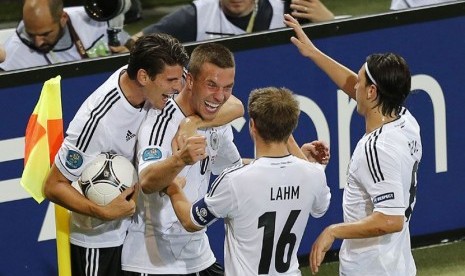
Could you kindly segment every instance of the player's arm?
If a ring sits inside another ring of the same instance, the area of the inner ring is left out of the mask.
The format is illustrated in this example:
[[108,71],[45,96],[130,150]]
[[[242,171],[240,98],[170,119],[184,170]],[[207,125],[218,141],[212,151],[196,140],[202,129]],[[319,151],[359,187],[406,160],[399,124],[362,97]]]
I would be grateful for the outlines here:
[[126,200],[126,198],[132,194],[134,190],[134,187],[130,187],[124,191],[108,205],[104,206],[100,206],[90,201],[81,194],[72,186],[70,181],[65,177],[55,165],[53,165],[46,179],[44,187],[44,194],[47,199],[71,211],[90,216],[103,220],[112,220],[123,217],[127,217],[131,215],[135,212],[135,204],[134,200]]
[[218,114],[213,120],[209,121],[205,121],[201,119],[198,115],[192,115],[188,117],[181,121],[174,139],[172,144],[173,152],[182,146],[185,142],[187,138],[193,136],[197,134],[197,130],[201,128],[214,127],[218,127],[229,123],[234,120],[243,116],[244,114],[244,107],[242,103],[239,99],[232,95],[224,104],[220,109]]
[[[218,113],[213,120],[207,121],[202,120],[198,115],[193,115],[186,118],[180,125],[180,129],[185,128],[188,130],[194,130],[201,128],[214,127],[218,127],[229,123],[238,118],[242,117],[244,114],[244,107],[241,101],[232,94],[229,99],[223,104]],[[187,131],[183,131],[183,133],[190,133]],[[191,135],[194,133],[191,131]]]
[[402,215],[388,215],[375,211],[370,216],[355,222],[347,222],[331,225],[324,229],[312,246],[312,250],[310,256],[310,261],[312,272],[316,273],[324,258],[325,254],[331,247],[335,239],[356,239],[376,237],[401,231],[402,230],[405,217]]
[[287,146],[289,153],[295,156],[304,160],[308,161],[308,160],[307,156],[303,153],[300,147],[299,147],[292,134],[291,134],[287,142]]
[[357,82],[357,74],[320,51],[312,42],[305,33],[297,20],[290,15],[286,14],[284,22],[290,28],[294,29],[296,36],[291,37],[291,41],[299,50],[302,55],[309,58],[322,70],[330,77],[332,81],[350,97],[355,99],[355,86]]
[[175,181],[170,185],[167,188],[165,192],[169,196],[174,210],[176,215],[184,228],[189,232],[193,232],[201,230],[203,227],[200,226],[194,223],[190,216],[192,207],[192,203],[189,201],[185,195],[181,185],[179,185],[179,181]]
[[185,142],[180,149],[175,150],[172,155],[160,161],[154,162],[141,170],[139,176],[139,181],[142,191],[147,194],[158,192],[166,188],[182,170],[185,166],[193,164],[200,160],[204,159],[206,156],[206,137],[199,135],[194,135],[194,136],[187,138]]

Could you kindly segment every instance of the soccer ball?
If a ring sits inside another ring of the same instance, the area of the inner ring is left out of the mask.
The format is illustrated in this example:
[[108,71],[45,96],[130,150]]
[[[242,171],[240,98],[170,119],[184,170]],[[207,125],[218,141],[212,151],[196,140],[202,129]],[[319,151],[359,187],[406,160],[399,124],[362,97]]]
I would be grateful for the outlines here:
[[84,196],[95,203],[102,206],[106,205],[119,195],[121,192],[130,187],[138,181],[137,173],[134,167],[130,161],[124,157],[120,155],[109,153],[101,153],[84,169],[78,182]]

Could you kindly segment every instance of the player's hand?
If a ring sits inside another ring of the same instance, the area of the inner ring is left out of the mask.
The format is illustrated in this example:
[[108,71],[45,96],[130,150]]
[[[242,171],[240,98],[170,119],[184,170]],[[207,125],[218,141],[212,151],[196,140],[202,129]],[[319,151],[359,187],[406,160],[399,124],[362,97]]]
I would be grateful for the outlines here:
[[173,152],[175,152],[182,148],[185,145],[187,138],[197,135],[198,123],[201,119],[200,117],[196,115],[192,115],[192,116],[187,117],[181,121],[176,134],[172,141],[172,148]]
[[330,157],[330,151],[329,147],[326,143],[322,141],[317,140],[309,143],[304,144],[301,148],[302,151],[310,162],[317,162],[323,165],[327,165],[329,163]]
[[302,55],[310,58],[317,49],[305,33],[302,28],[298,21],[295,18],[288,14],[284,14],[284,21],[285,25],[286,25],[294,30],[296,36],[292,36],[291,38],[291,42],[297,47]]
[[315,23],[320,22],[328,21],[334,19],[334,14],[319,0],[292,0],[291,3],[290,8],[293,9],[292,16],[299,18],[308,20]]
[[206,137],[199,135],[194,135],[194,136],[187,138],[182,148],[175,153],[184,163],[186,165],[190,165],[194,164],[198,161],[204,159],[206,156]]
[[140,185],[137,181],[137,183],[133,184],[134,191],[130,194],[129,195],[129,196],[125,199],[129,201],[130,200],[135,201],[133,202],[137,203],[137,200],[140,189]]
[[119,195],[108,204],[105,206],[103,206],[103,214],[101,219],[106,220],[112,220],[131,216],[135,213],[136,205],[135,200],[127,200],[127,198],[132,198],[135,194],[136,187],[133,186],[126,189]]
[[122,45],[120,46],[109,46],[110,49],[112,53],[128,53],[129,51],[129,49]]
[[311,268],[312,274],[316,274],[319,270],[319,268],[321,264],[324,259],[326,253],[331,247],[335,239],[330,230],[331,226],[329,226],[320,234],[312,246],[312,250],[310,254],[309,261]]

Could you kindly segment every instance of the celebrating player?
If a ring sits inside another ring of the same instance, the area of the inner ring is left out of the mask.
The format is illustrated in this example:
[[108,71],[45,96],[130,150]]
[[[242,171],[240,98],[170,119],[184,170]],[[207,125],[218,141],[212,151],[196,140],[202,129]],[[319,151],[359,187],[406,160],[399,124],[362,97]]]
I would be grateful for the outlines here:
[[410,93],[411,77],[409,69],[404,59],[394,53],[373,54],[368,57],[357,74],[329,57],[316,48],[303,31],[299,23],[291,15],[285,15],[285,23],[295,31],[296,37],[291,38],[292,43],[296,45],[302,55],[311,59],[350,97],[356,100],[358,113],[365,118],[365,134],[358,143],[351,158],[343,199],[344,223],[330,225],[320,235],[313,245],[310,260],[312,271],[317,272],[326,252],[329,250],[335,239],[344,239],[339,253],[340,275],[416,275],[416,269],[410,248],[409,222],[416,199],[416,174],[422,154],[422,149],[419,126],[415,119],[403,106],[405,100]]
[[248,110],[250,118],[249,129],[256,148],[256,159],[248,165],[241,165],[225,170],[214,182],[208,194],[191,204],[192,197],[186,197],[182,188],[176,184],[170,185],[167,190],[176,214],[183,225],[189,231],[200,231],[219,218],[225,218],[226,226],[225,255],[225,275],[276,275],[280,274],[293,275],[300,275],[297,253],[310,213],[313,217],[320,217],[326,212],[330,201],[330,194],[323,167],[290,154],[287,143],[292,132],[297,125],[300,111],[298,102],[290,91],[284,88],[268,87],[252,91],[249,97]]

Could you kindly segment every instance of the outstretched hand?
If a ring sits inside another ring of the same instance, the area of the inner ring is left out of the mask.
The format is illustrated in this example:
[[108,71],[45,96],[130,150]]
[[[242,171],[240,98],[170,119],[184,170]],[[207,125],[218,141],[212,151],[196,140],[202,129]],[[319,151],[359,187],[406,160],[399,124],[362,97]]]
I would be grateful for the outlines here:
[[284,21],[285,25],[293,29],[295,33],[295,36],[292,36],[290,40],[299,50],[302,55],[306,57],[311,57],[311,56],[317,49],[308,37],[303,30],[301,25],[300,24],[295,18],[288,14],[284,14]]
[[309,143],[305,143],[301,148],[302,151],[310,162],[315,162],[319,163],[323,165],[327,165],[329,163],[330,157],[330,151],[329,147],[326,143],[322,141],[317,140]]

